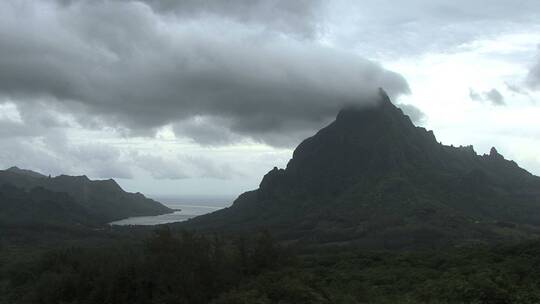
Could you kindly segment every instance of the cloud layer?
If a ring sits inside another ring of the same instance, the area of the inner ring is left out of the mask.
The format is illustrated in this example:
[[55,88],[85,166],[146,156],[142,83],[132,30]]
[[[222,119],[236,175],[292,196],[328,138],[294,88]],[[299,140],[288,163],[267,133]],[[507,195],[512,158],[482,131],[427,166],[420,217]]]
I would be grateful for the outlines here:
[[[307,3],[290,5],[283,1],[255,2],[240,10],[240,1],[236,1],[237,9],[210,1],[206,14],[189,1],[177,6],[167,1],[134,2],[130,1],[65,1],[62,5],[49,1],[8,1],[0,4],[0,93],[17,100],[31,102],[45,98],[55,101],[58,107],[76,114],[84,124],[83,116],[90,115],[112,125],[126,127],[133,134],[151,134],[155,129],[168,124],[176,124],[175,130],[203,143],[221,143],[227,138],[245,137],[272,144],[282,144],[288,141],[279,139],[279,134],[312,130],[334,115],[345,104],[369,104],[377,87],[384,87],[392,96],[408,92],[407,82],[399,75],[386,70],[378,64],[350,53],[327,47],[311,40],[297,39],[278,25],[298,29],[299,25],[288,25],[298,14],[306,17],[297,21],[313,29],[310,7]],[[191,133],[184,125],[201,116],[211,128],[222,131],[217,141],[199,131]],[[246,15],[271,25],[273,31],[263,30],[249,22],[236,22]],[[279,11],[285,20],[271,19],[279,25],[270,23],[268,4]],[[170,10],[181,15],[160,15],[161,10]],[[297,29],[309,37],[308,30]]]
[[[471,143],[480,141],[466,136],[476,133],[482,142],[492,141],[504,135],[470,131],[481,126],[516,129],[510,117],[517,106],[532,107],[540,87],[540,57],[533,58],[540,28],[540,1],[524,0],[513,6],[505,0],[431,0],[412,0],[402,4],[392,0],[301,0],[295,1],[273,0],[4,0],[0,3],[0,147],[0,165],[26,167],[49,173],[87,174],[94,177],[133,177],[138,187],[157,188],[169,181],[173,192],[187,179],[194,178],[193,184],[209,185],[207,180],[244,179],[255,186],[260,176],[275,165],[286,164],[291,148],[332,119],[341,107],[350,104],[369,104],[378,87],[383,87],[393,97],[409,92],[408,84],[402,76],[385,68],[391,67],[406,74],[414,90],[413,95],[400,98],[402,109],[415,121],[435,130],[446,143]],[[468,87],[479,88],[468,96],[487,105],[508,105],[504,107],[482,107],[472,104],[466,93]],[[462,131],[459,126],[470,109],[480,111],[466,119],[475,122]],[[502,113],[496,123],[484,123],[485,114]],[[451,64],[450,57],[465,53],[462,65]],[[518,147],[521,139],[513,134],[508,146]],[[454,136],[444,136],[444,131],[456,128]],[[524,113],[537,113],[528,108]],[[267,155],[268,160],[256,156]]]
[[[231,0],[227,1],[217,0],[184,0],[180,1],[174,0],[108,0],[112,2],[125,3],[143,3],[159,14],[173,15],[189,21],[210,17],[217,17],[252,26],[258,27],[265,30],[291,34],[299,38],[311,39],[316,37],[321,29],[321,24],[323,1],[319,0],[298,0],[294,1],[280,0]],[[95,2],[91,0],[57,0],[60,4],[67,5]]]

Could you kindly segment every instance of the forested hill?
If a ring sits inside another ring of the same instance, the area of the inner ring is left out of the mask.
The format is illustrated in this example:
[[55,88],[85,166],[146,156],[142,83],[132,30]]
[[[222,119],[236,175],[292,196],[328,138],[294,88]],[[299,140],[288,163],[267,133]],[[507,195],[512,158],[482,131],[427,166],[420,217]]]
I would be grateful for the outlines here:
[[170,213],[172,210],[157,202],[139,193],[127,193],[113,180],[91,180],[85,176],[72,176],[62,175],[55,177],[49,177],[33,171],[20,169],[15,167],[5,170],[0,170],[0,218],[0,224],[8,225],[15,224],[66,224],[97,225],[132,216],[155,215]]
[[256,227],[265,227],[284,240],[311,243],[353,243],[369,247],[402,248],[525,239],[536,236],[540,222],[540,179],[521,168],[515,162],[507,160],[493,148],[487,155],[478,155],[471,146],[463,147],[446,146],[437,141],[433,132],[414,126],[409,117],[393,104],[381,89],[380,99],[374,107],[346,108],[339,112],[335,121],[298,145],[285,169],[274,169],[265,175],[258,189],[240,195],[232,207],[188,221],[178,226],[205,231],[248,231]]

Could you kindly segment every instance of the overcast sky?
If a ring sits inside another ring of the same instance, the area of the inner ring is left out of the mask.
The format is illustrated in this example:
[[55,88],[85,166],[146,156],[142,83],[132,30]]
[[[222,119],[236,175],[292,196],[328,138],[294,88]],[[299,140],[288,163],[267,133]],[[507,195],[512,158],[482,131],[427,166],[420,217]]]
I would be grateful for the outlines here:
[[1,0],[0,7],[0,167],[18,166],[49,174],[87,175],[92,178],[114,178],[128,190],[154,195],[234,195],[257,187],[263,174],[275,166],[284,167],[297,144],[333,119],[340,108],[349,104],[370,105],[378,87],[383,87],[395,102],[419,124],[433,130],[443,144],[473,145],[478,154],[486,153],[494,145],[507,159],[513,159],[532,173],[540,173],[540,0],[414,0],[403,2],[387,0],[353,1],[228,0]]

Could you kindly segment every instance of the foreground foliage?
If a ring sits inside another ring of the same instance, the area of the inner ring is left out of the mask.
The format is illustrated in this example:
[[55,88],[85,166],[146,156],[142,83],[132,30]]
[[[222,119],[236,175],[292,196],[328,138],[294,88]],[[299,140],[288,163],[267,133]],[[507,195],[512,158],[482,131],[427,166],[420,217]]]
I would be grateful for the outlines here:
[[219,237],[203,237],[188,233],[173,235],[169,229],[157,230],[155,235],[144,242],[133,242],[92,249],[79,247],[52,250],[38,256],[3,253],[0,289],[0,303],[195,303],[208,303],[211,299],[232,288],[246,276],[253,276],[278,264],[280,256],[271,238],[265,233],[259,233],[252,239],[239,238],[227,242]]
[[538,266],[540,262],[540,244],[531,244],[517,247],[492,249],[484,248],[454,249],[449,252],[397,253],[372,253],[349,251],[342,253],[313,254],[302,256],[297,265],[285,267],[277,271],[269,271],[244,284],[238,289],[221,296],[217,303],[414,303],[540,303],[540,275]]
[[356,249],[312,249],[294,253],[277,245],[267,233],[259,232],[248,238],[226,238],[215,236],[202,236],[184,232],[176,234],[164,228],[143,242],[132,242],[96,248],[75,247],[22,254],[4,250],[0,258],[0,303],[212,303],[216,304],[257,303],[500,303],[540,303],[540,242],[496,248],[481,247],[452,249],[445,251],[407,252],[367,252]]

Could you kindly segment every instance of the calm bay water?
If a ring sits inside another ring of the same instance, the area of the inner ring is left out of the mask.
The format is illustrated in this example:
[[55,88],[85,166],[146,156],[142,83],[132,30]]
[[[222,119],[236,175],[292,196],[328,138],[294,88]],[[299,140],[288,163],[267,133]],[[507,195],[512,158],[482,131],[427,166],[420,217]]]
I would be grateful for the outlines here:
[[177,202],[185,199],[178,200],[172,199],[168,199],[158,200],[171,209],[180,209],[180,211],[176,211],[173,213],[155,216],[150,216],[132,217],[109,223],[112,225],[157,225],[184,221],[191,218],[216,211],[230,205],[230,198],[222,199],[190,199],[191,202]]

